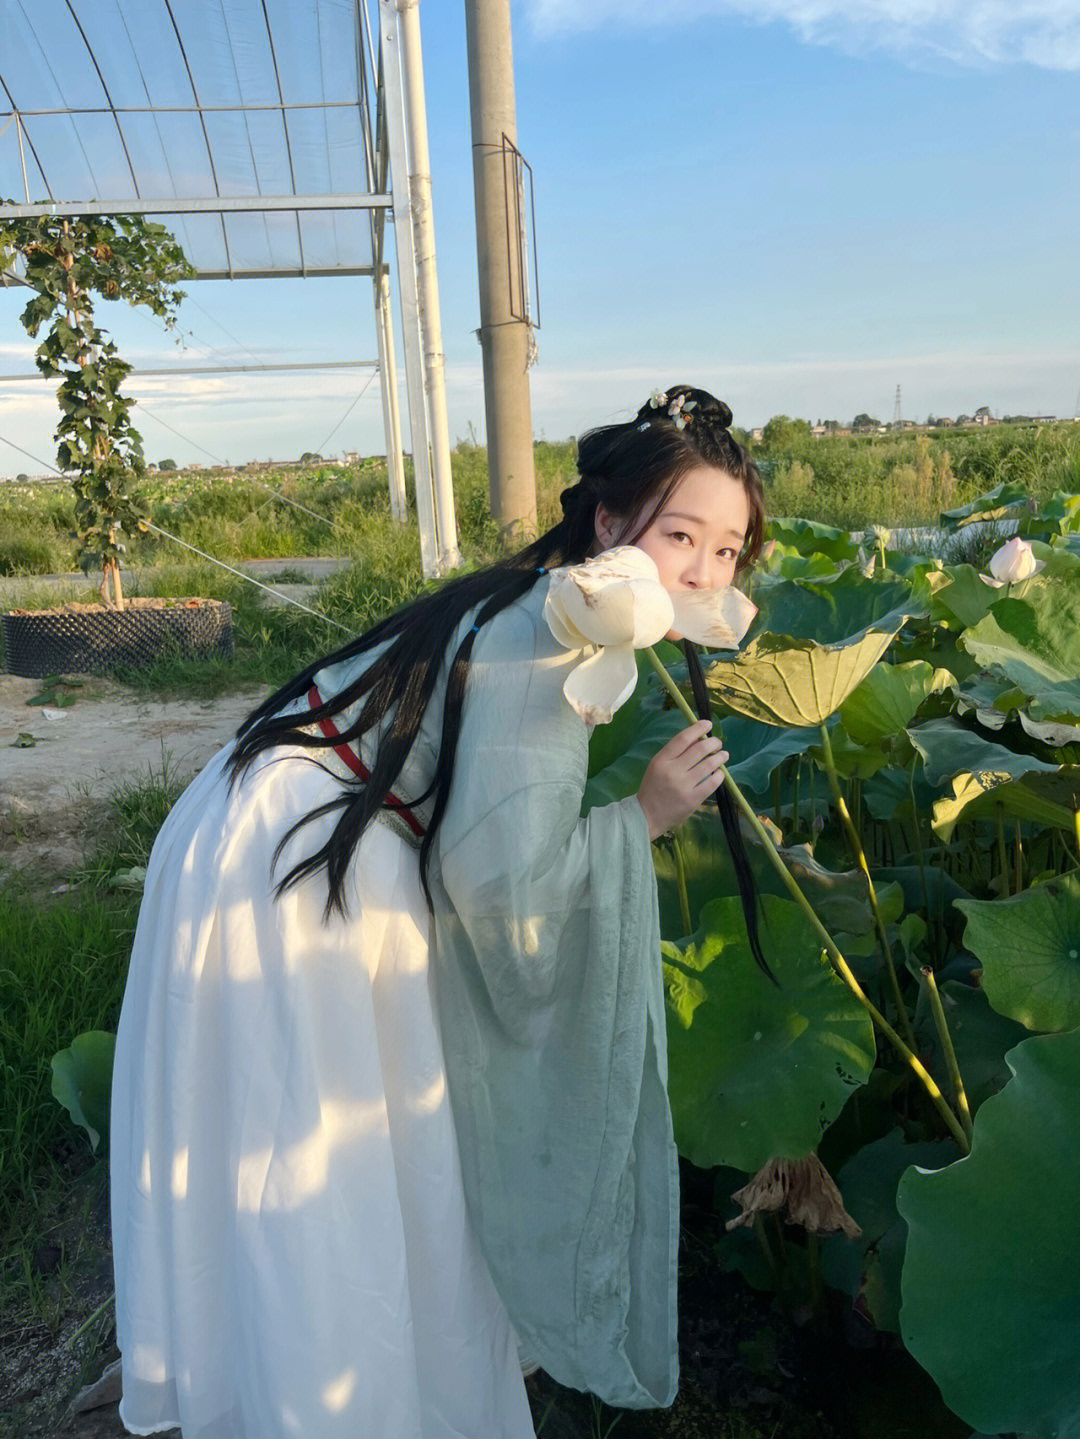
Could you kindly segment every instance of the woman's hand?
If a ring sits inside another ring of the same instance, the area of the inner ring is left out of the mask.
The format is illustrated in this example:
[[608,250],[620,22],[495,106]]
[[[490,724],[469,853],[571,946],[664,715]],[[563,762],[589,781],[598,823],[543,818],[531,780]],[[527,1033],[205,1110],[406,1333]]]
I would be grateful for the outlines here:
[[699,720],[669,741],[654,757],[644,775],[636,796],[648,822],[650,838],[654,839],[679,825],[719,788],[724,779],[719,766],[729,759],[720,739],[711,733],[712,720]]

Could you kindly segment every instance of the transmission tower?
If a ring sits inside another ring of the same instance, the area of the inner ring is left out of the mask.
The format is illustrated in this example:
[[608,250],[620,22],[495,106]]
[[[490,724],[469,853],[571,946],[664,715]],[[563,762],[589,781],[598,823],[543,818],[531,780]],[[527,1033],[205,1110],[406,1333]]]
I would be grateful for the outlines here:
[[901,393],[901,386],[899,383],[896,388],[893,428],[898,431],[902,428]]
[[1078,390],[1076,404],[1074,410],[1073,420],[1080,421],[1080,390]]

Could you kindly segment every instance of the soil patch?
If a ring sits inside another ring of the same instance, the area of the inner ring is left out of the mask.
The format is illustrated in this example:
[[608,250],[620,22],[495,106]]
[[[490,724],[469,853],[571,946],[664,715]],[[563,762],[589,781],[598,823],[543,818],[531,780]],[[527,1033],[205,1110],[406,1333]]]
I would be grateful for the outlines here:
[[269,692],[264,688],[212,699],[148,699],[104,678],[77,675],[78,686],[60,686],[59,703],[27,704],[43,690],[42,681],[0,673],[0,865],[17,869],[33,868],[60,875],[82,863],[104,815],[107,796],[121,785],[167,772],[173,776],[193,776],[229,738],[246,715]]

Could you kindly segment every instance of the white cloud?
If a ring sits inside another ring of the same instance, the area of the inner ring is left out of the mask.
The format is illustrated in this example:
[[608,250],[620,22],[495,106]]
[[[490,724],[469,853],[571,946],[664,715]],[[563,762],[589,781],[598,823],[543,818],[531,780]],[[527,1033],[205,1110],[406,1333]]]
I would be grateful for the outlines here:
[[1075,0],[682,0],[675,8],[649,0],[526,0],[526,10],[535,33],[544,37],[612,25],[670,29],[712,18],[736,18],[753,24],[784,22],[805,42],[829,46],[850,54],[886,51],[915,62],[931,58],[973,67],[1022,62],[1053,70],[1080,70],[1080,13]]

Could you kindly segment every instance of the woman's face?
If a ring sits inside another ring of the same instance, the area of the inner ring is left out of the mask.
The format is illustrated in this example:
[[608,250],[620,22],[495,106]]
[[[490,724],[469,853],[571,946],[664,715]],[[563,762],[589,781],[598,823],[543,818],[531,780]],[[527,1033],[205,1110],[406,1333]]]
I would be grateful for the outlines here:
[[[684,474],[662,509],[633,543],[654,559],[662,585],[672,592],[725,587],[733,582],[739,553],[743,547],[750,521],[750,501],[743,485],[724,471],[703,463]],[[602,504],[597,507],[595,529],[601,550],[624,543],[628,528],[624,520],[611,515]],[[667,639],[681,638],[672,631]]]

